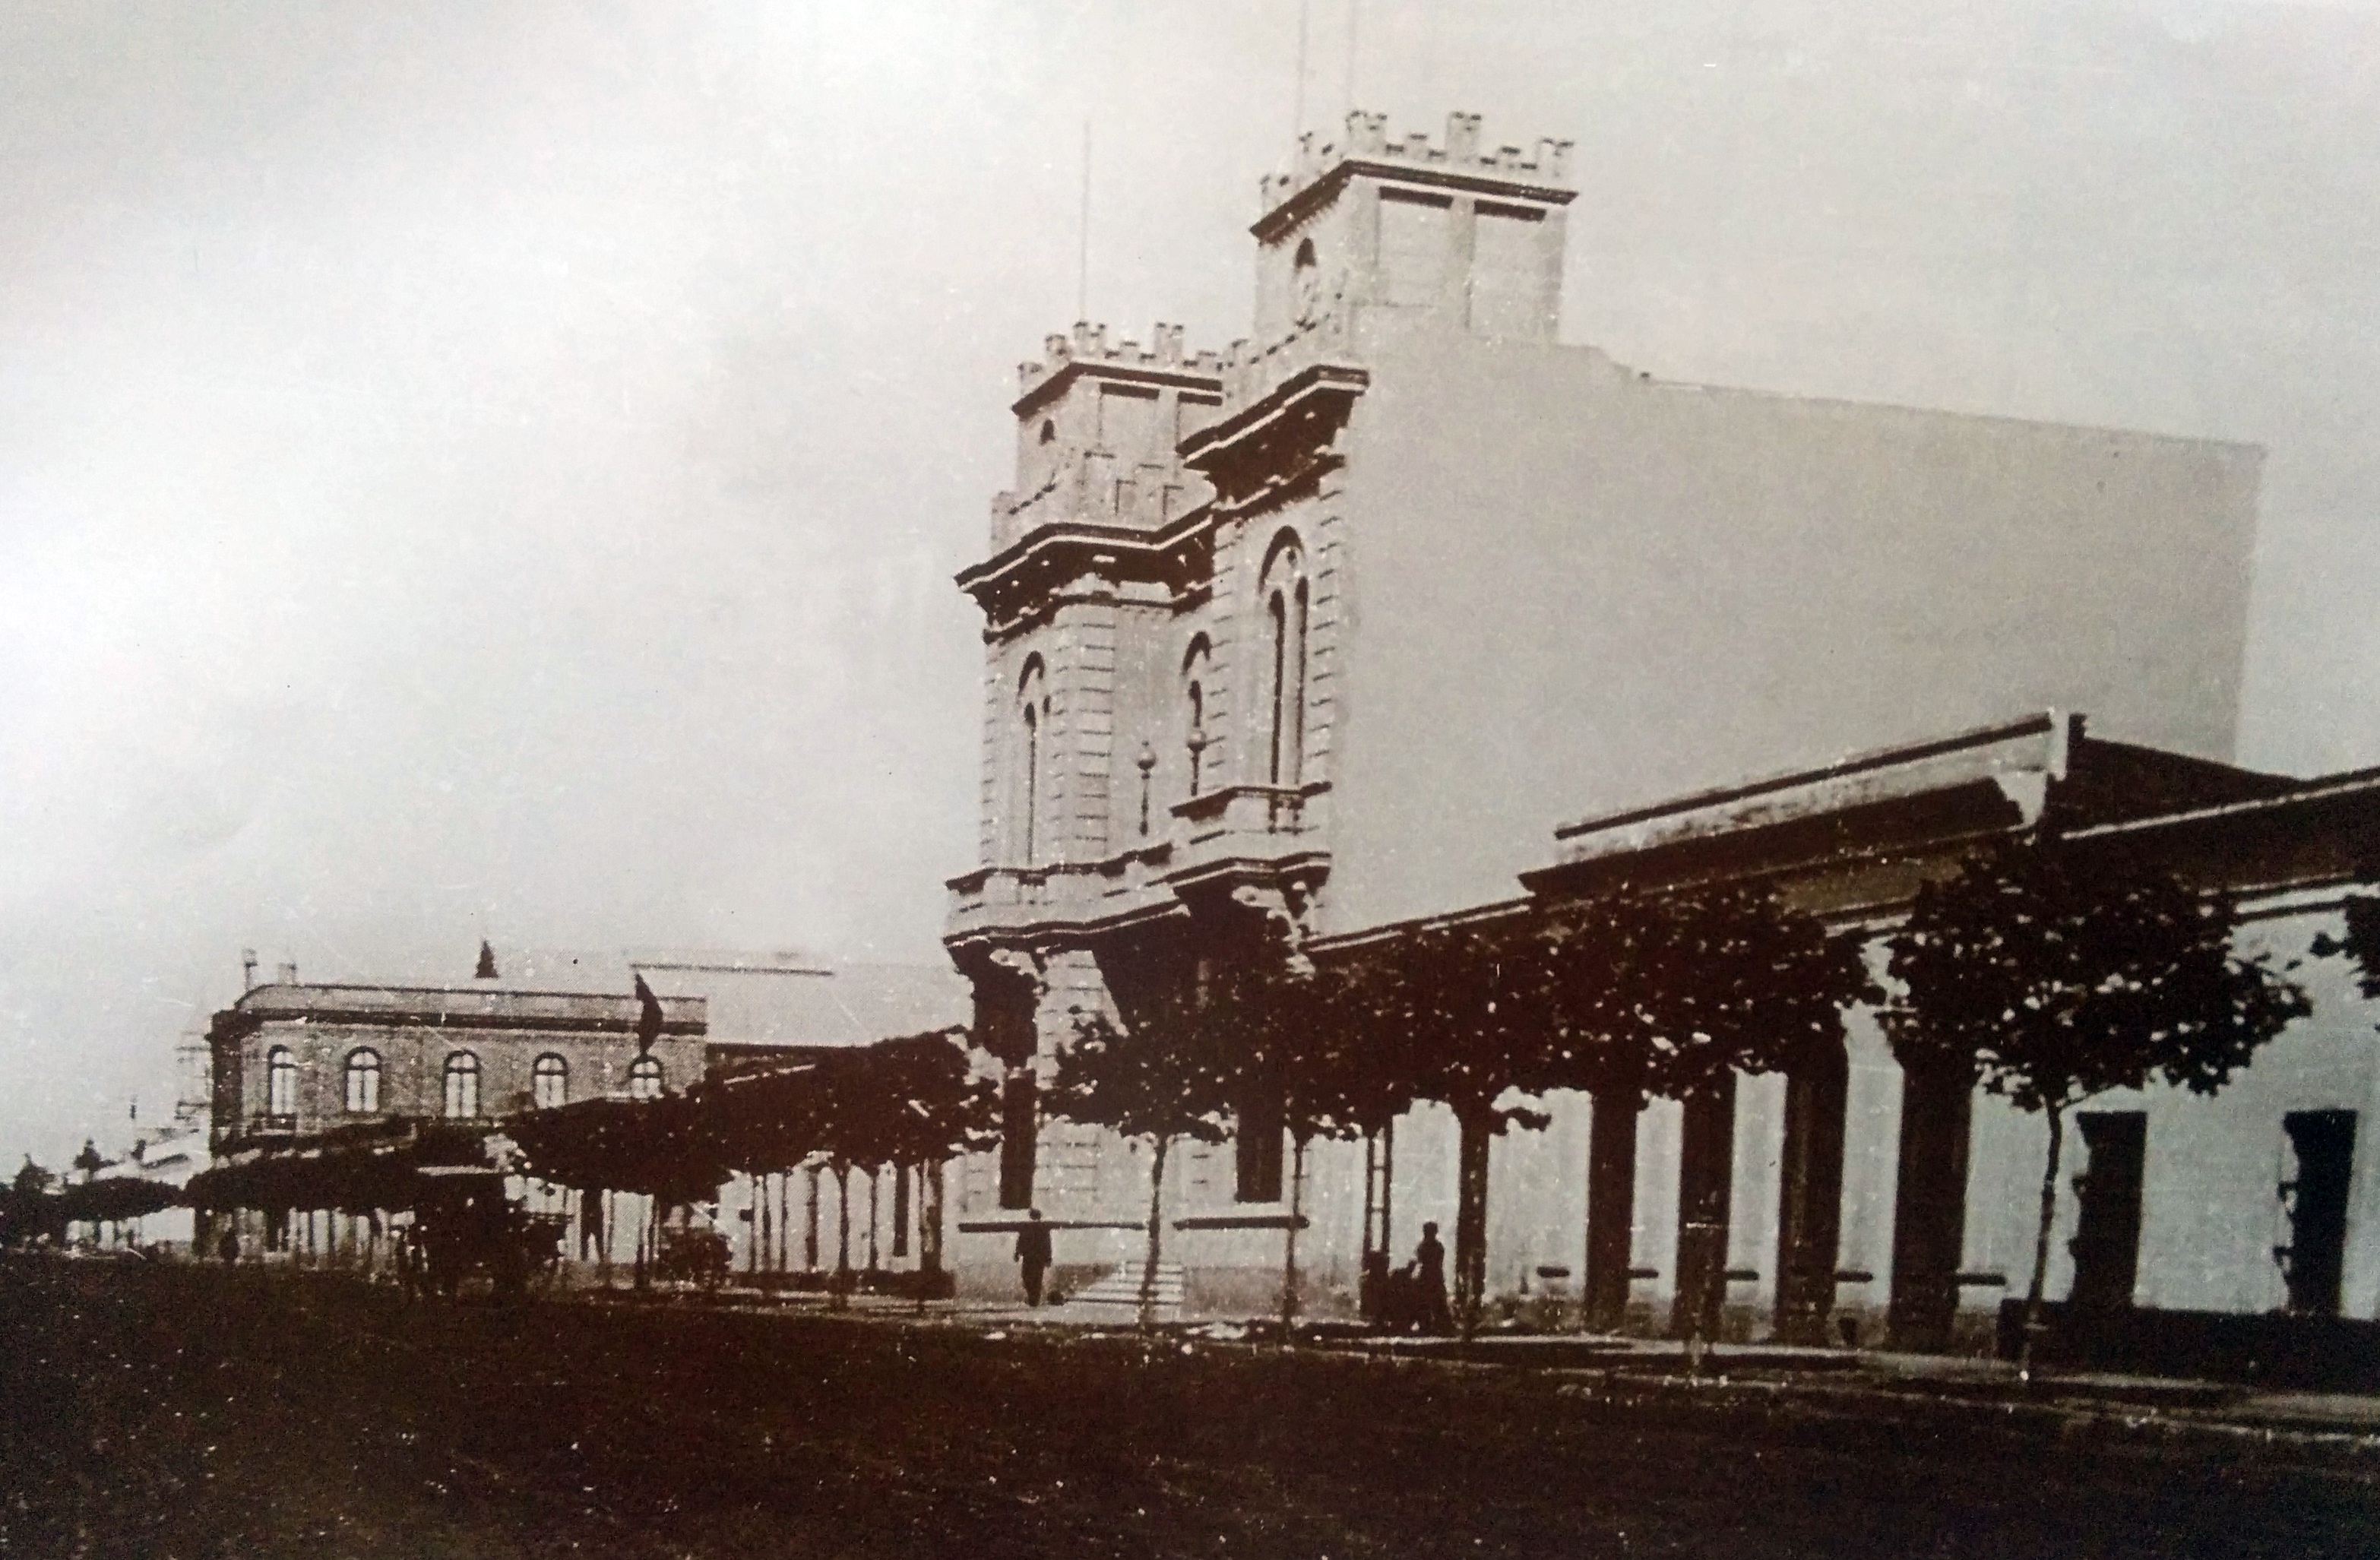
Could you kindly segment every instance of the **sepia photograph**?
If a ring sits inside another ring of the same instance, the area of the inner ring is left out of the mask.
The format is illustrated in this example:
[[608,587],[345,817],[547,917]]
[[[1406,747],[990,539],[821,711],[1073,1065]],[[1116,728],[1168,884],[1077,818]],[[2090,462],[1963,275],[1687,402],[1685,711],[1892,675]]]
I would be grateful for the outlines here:
[[2380,1554],[2380,0],[0,0],[0,1560],[876,1560],[2349,1556]]

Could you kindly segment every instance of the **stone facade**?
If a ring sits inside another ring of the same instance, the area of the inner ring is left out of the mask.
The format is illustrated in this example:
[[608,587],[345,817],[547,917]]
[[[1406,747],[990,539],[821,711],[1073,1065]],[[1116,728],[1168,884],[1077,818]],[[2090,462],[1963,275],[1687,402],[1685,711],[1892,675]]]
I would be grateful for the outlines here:
[[[541,1058],[563,1063],[558,1102],[629,1094],[639,1053],[639,1002],[633,997],[479,988],[275,984],[255,987],[217,1016],[210,1032],[215,1147],[252,1139],[308,1135],[351,1124],[395,1119],[490,1120],[537,1103],[537,1066]],[[702,1076],[707,1024],[701,998],[661,998],[664,1022],[650,1051],[661,1088],[674,1092]],[[468,1058],[475,1081],[468,1093],[446,1086],[449,1067]],[[368,1092],[359,1074],[375,1074]]]
[[[1557,339],[1569,148],[1488,147],[1465,115],[1436,143],[1356,114],[1339,146],[1306,139],[1293,171],[1263,183],[1252,335],[1220,353],[1190,351],[1169,325],[1148,349],[1080,325],[1021,370],[1017,489],[995,501],[988,557],[959,578],[986,617],[979,859],[953,883],[945,944],[975,986],[978,1038],[1011,1069],[1009,1146],[960,1176],[958,1265],[1005,1275],[1004,1227],[1028,1202],[1077,1225],[1062,1262],[1124,1261],[1147,1192],[1128,1149],[1038,1118],[1035,1086],[1081,1012],[1128,1010],[1135,983],[1184,980],[1268,920],[1316,947],[1512,899],[1561,826],[1859,750],[1902,750],[2029,708],[2088,709],[2104,755],[2145,745],[2165,757],[2124,772],[2137,785],[2232,756],[2261,453],[2244,446],[1664,382]],[[1424,1218],[1451,1227],[1453,1131],[1427,1107],[1400,1125],[1394,1145],[1318,1145],[1305,1198],[1318,1290],[1350,1288],[1367,1230],[1409,1246]],[[1857,1014],[1842,1075],[1819,1090],[1847,1123],[1834,1215],[1846,1307],[1884,1312],[1893,1263],[1902,1081],[1869,1022]],[[1516,1291],[1578,1270],[1585,1199],[1586,1102],[1555,1100],[1553,1128],[1495,1143],[1490,1282]],[[1265,1297],[1281,1251],[1264,1148],[1193,1153],[1173,1214],[1248,1215],[1247,1227],[1191,1231],[1177,1249],[1196,1295]],[[1730,1143],[1738,1300],[1773,1310],[1790,1080],[1750,1079],[1717,1141]],[[1641,1121],[1634,1244],[1648,1304],[1669,1293],[1685,1122],[1659,1103]],[[1984,1103],[1970,1113],[1979,1165],[2022,1162],[2025,1132]],[[1998,1212],[1965,1218],[1959,1260],[2006,1268]],[[2148,1278],[2177,1295],[2247,1294],[2264,1281]],[[2331,1041],[2357,1070],[2369,1024],[2350,1007]]]

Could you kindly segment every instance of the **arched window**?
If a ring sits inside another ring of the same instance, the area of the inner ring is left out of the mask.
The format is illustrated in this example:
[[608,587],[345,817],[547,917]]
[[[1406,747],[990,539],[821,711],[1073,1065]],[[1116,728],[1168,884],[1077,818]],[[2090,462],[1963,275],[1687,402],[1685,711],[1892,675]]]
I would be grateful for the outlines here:
[[1319,272],[1313,240],[1309,237],[1301,240],[1294,256],[1292,284],[1292,301],[1294,320],[1300,324],[1312,324],[1321,312]]
[[540,1109],[556,1108],[567,1103],[568,1092],[568,1063],[561,1055],[550,1053],[538,1058],[533,1067],[532,1081],[533,1106]]
[[1205,751],[1211,739],[1206,725],[1207,705],[1206,689],[1208,673],[1209,645],[1205,634],[1193,636],[1183,662],[1186,722],[1183,735],[1189,757],[1188,775],[1188,795],[1195,798],[1201,793]]
[[346,1059],[344,1107],[348,1114],[376,1114],[380,1109],[382,1058],[371,1048],[359,1048],[350,1053]]
[[287,1047],[274,1046],[268,1054],[266,1063],[266,1113],[274,1117],[289,1117],[296,1115],[297,1070],[294,1056]]
[[443,1078],[443,1114],[449,1119],[468,1119],[480,1116],[480,1068],[478,1058],[469,1052],[458,1052],[450,1056],[444,1064]]
[[1053,421],[1046,418],[1040,426],[1037,441],[1044,445],[1053,442],[1056,437]]
[[649,1054],[638,1057],[629,1070],[629,1097],[638,1100],[660,1099],[663,1092],[663,1071],[660,1059]]
[[1264,595],[1269,643],[1269,686],[1266,781],[1272,785],[1297,786],[1302,780],[1306,688],[1309,589],[1294,537],[1283,533],[1265,571]]
[[1014,831],[1021,865],[1034,865],[1043,846],[1038,814],[1043,804],[1045,747],[1050,706],[1041,659],[1037,656],[1028,659],[1019,683],[1019,751],[1014,797],[1017,810]]

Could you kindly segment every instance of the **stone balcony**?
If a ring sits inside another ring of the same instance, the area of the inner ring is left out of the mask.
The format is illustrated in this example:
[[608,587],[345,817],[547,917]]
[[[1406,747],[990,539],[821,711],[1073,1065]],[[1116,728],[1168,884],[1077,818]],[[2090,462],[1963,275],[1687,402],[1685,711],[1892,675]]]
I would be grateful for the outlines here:
[[947,881],[951,896],[945,928],[946,940],[1123,924],[1172,909],[1174,897],[1163,879],[1173,851],[1170,841],[1160,841],[1090,862],[982,867]]
[[1076,933],[1116,927],[1180,912],[1184,891],[1291,875],[1314,878],[1328,870],[1324,828],[1328,787],[1320,782],[1298,787],[1247,785],[1228,787],[1174,804],[1170,836],[1091,862],[985,866],[948,880],[951,899],[944,934],[946,942],[1014,939],[1051,933]]

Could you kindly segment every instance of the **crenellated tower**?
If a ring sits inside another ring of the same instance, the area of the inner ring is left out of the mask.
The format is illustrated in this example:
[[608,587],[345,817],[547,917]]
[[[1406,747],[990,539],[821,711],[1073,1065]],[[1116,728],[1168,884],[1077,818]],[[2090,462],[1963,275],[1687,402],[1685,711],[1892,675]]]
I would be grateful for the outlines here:
[[[1015,486],[993,501],[989,558],[958,576],[986,618],[978,865],[953,879],[945,944],[978,990],[978,1035],[1010,1066],[1001,1203],[1021,1208],[1051,1155],[1036,1139],[1035,1078],[1081,1010],[1131,1014],[1142,994],[1195,980],[1201,960],[1240,956],[1258,936],[1299,943],[1326,919],[1350,551],[1362,529],[1345,504],[1346,437],[1379,350],[1418,331],[1549,343],[1559,307],[1567,143],[1482,150],[1476,115],[1455,115],[1443,143],[1389,139],[1382,116],[1356,114],[1342,146],[1304,139],[1293,171],[1266,181],[1257,239],[1255,333],[1224,355],[1186,350],[1180,327],[1160,324],[1147,347],[1080,323],[1019,369]],[[1280,1133],[1244,1131],[1235,1186],[1243,1201],[1280,1195]],[[1242,1119],[1260,1123],[1270,1106],[1252,1099]]]

